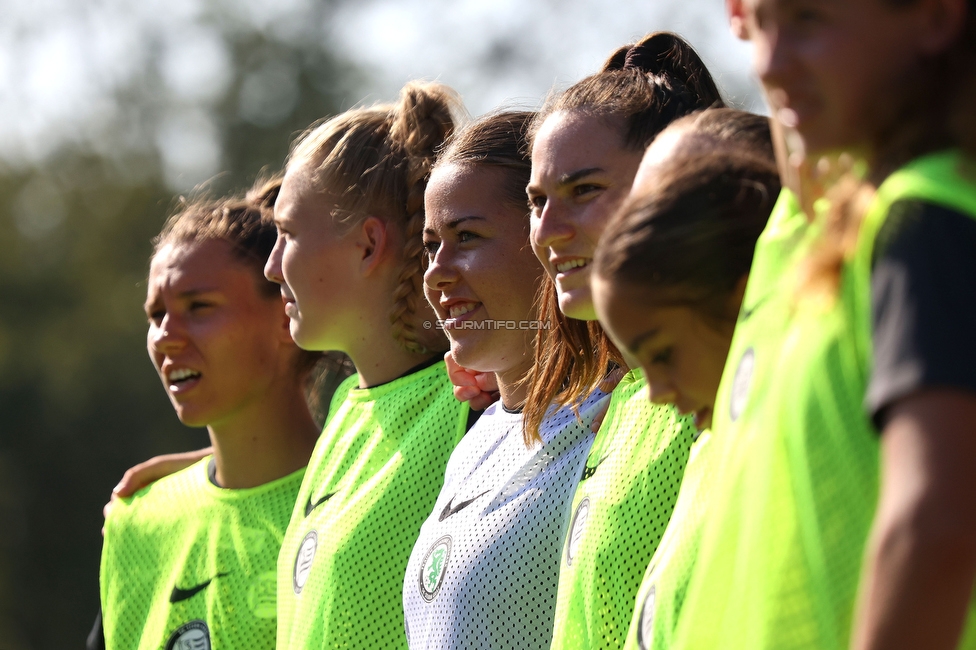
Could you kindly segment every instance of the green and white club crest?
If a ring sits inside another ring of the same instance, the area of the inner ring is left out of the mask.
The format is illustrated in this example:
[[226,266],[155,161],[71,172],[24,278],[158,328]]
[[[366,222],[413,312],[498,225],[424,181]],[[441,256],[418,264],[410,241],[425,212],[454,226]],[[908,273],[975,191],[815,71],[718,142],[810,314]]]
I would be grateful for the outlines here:
[[452,537],[444,536],[436,541],[428,551],[422,564],[419,577],[419,586],[422,597],[429,603],[434,599],[442,584],[448,565],[452,543]]

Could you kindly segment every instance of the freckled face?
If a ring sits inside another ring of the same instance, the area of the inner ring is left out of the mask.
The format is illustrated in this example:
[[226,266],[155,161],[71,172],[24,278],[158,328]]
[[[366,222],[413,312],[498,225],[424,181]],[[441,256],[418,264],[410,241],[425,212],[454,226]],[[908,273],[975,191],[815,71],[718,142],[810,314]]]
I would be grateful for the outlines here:
[[527,190],[531,207],[531,234],[533,249],[548,273],[555,281],[560,309],[566,316],[583,320],[596,320],[590,286],[590,270],[596,246],[608,220],[629,192],[643,152],[625,148],[620,130],[601,118],[576,113],[558,112],[547,118],[533,141],[531,180]]
[[445,322],[454,358],[461,365],[475,371],[519,374],[531,360],[530,347],[533,330],[503,327],[498,329],[474,327],[487,321],[516,322],[534,319],[533,300],[543,272],[528,243],[528,217],[525,209],[504,200],[505,171],[484,167],[452,164],[435,168],[425,194],[426,217],[424,239],[428,265],[424,278],[426,295],[438,318]]
[[648,290],[628,283],[612,283],[597,275],[594,279],[594,298],[601,323],[623,354],[642,368],[648,383],[649,399],[654,403],[674,405],[682,414],[694,413],[696,427],[703,429],[710,426],[715,399],[730,345],[734,322],[721,327],[704,318],[697,310],[685,306],[655,307]]
[[149,354],[181,422],[191,426],[214,425],[233,417],[264,396],[296,353],[284,327],[285,318],[281,301],[258,290],[260,280],[254,270],[234,257],[230,244],[216,239],[198,243],[165,245],[156,254],[151,263],[145,309],[149,324],[147,343]]

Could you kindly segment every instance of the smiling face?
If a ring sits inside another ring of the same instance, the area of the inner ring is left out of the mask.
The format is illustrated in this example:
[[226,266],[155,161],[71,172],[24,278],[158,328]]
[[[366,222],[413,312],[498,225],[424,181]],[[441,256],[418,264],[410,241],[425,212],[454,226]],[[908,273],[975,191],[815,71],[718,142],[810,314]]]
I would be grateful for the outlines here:
[[334,205],[326,194],[316,191],[308,179],[301,164],[288,168],[274,210],[274,218],[278,234],[274,248],[265,267],[265,274],[268,279],[279,284],[293,339],[301,348],[309,350],[326,350],[343,349],[341,332],[349,330],[348,311],[342,307],[355,300],[349,284],[356,261],[356,248],[348,241],[350,234],[342,234],[331,215]]
[[918,72],[916,63],[922,56],[920,21],[916,7],[925,4],[918,2],[896,9],[883,0],[744,0],[746,33],[755,44],[755,67],[767,91],[770,102],[785,125],[796,129],[802,137],[808,154],[823,154],[839,149],[857,149],[870,146],[881,130],[898,118],[899,103]]
[[531,180],[527,189],[531,208],[531,238],[534,251],[550,276],[555,280],[560,310],[567,316],[583,320],[596,320],[590,287],[590,268],[596,247],[608,219],[628,194],[643,153],[625,148],[622,133],[602,118],[578,113],[557,112],[547,118],[537,133],[533,142]]
[[531,361],[530,342],[534,332],[528,328],[472,326],[490,321],[509,323],[529,320],[534,317],[533,302],[543,271],[528,244],[528,220],[525,210],[504,200],[505,171],[488,167],[450,164],[435,168],[425,194],[426,217],[424,239],[429,264],[424,277],[426,295],[440,320],[446,321],[445,330],[450,339],[452,354],[459,364],[471,370],[519,376]]
[[235,256],[229,243],[219,240],[207,240],[200,242],[166,244],[157,251],[151,263],[145,309],[149,323],[147,338],[148,351],[180,420],[190,426],[215,425],[246,412],[248,407],[264,397],[272,384],[290,369],[296,351],[288,336],[281,300],[261,294],[255,270]]
[[630,283],[611,282],[598,275],[594,279],[594,298],[601,322],[624,356],[641,367],[647,380],[650,401],[660,404],[672,404],[683,414],[694,414],[695,424],[699,429],[709,428],[716,395],[730,345],[735,322],[718,323],[689,306],[656,306],[650,291]]

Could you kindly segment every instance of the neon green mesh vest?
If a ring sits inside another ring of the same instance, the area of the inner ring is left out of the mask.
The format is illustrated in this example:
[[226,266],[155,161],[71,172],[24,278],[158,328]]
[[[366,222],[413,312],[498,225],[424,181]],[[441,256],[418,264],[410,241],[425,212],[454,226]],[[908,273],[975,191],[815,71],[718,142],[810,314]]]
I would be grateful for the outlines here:
[[369,389],[356,389],[357,376],[350,377],[336,392],[328,421],[312,455],[279,556],[277,578],[279,617],[278,650],[324,648],[406,648],[402,600],[403,575],[422,523],[429,516],[442,485],[448,457],[466,430],[468,407],[456,400],[443,363],[436,364],[388,383]]
[[[644,577],[638,596],[625,647],[629,650],[672,648],[676,627],[699,550],[700,535],[709,497],[720,460],[711,432],[705,431],[693,445],[672,518]],[[780,196],[759,241],[743,303],[743,315],[751,317],[751,308],[757,305],[761,307],[765,297],[782,273],[793,247],[807,223],[793,195],[785,190]],[[737,359],[751,346],[740,339],[741,324],[735,335],[740,338],[730,346]],[[726,409],[716,409],[715,422],[722,422]],[[719,403],[728,402],[728,386],[723,386],[726,396],[717,398]],[[752,323],[765,322],[760,318],[750,319]]]
[[101,599],[106,648],[113,650],[253,649],[274,649],[276,633],[275,571],[278,552],[304,473],[304,469],[256,488],[235,490],[217,488],[209,481],[207,469],[210,457],[155,483],[130,498],[117,501],[106,520],[101,566]]
[[687,585],[697,552],[699,534],[707,498],[707,481],[712,472],[713,458],[710,431],[703,431],[692,447],[672,517],[645,574],[637,595],[636,605],[625,644],[625,650],[644,650],[670,647],[677,618],[687,590]]
[[[871,366],[870,265],[874,239],[893,202],[915,198],[976,216],[976,188],[958,177],[958,155],[943,152],[916,160],[884,181],[861,227],[856,253],[843,269],[839,294],[833,303],[798,298],[788,273],[761,304],[745,302],[742,310],[756,309],[737,329],[716,408],[715,436],[723,459],[702,533],[700,553],[681,615],[675,648],[807,649],[840,650],[848,648],[862,557],[878,499],[879,439],[864,410],[863,401]],[[795,258],[817,237],[815,224],[792,254]],[[972,623],[962,647],[975,648]]]
[[574,498],[570,528],[564,548],[560,571],[552,648],[611,649],[623,646],[633,611],[635,597],[643,575],[670,518],[696,431],[690,419],[679,416],[673,408],[654,405],[647,400],[646,382],[638,369],[627,374],[613,392],[607,414],[593,444]]

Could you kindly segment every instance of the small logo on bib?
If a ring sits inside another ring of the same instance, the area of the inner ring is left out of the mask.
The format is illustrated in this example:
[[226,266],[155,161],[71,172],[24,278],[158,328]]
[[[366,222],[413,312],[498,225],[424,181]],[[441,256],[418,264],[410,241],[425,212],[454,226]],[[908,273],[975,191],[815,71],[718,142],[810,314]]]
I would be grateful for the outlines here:
[[734,376],[731,390],[729,412],[730,418],[734,423],[742,414],[746,405],[754,369],[755,363],[755,355],[754,348],[750,347],[743,354],[740,360]]
[[449,536],[445,536],[436,541],[428,552],[422,564],[419,579],[420,592],[423,598],[428,602],[432,601],[441,587],[447,569],[453,539]]
[[656,585],[652,585],[645,599],[642,610],[640,622],[637,633],[639,648],[642,650],[649,650],[653,642],[653,631],[652,627],[655,613]]
[[270,571],[258,575],[252,582],[248,591],[248,606],[255,617],[263,619],[271,619],[276,618],[276,572]]
[[293,586],[295,594],[299,595],[306,584],[312,565],[317,546],[317,533],[313,529],[304,538],[299,548],[295,561],[293,577]]
[[573,516],[570,533],[567,543],[566,556],[567,564],[571,565],[575,557],[586,526],[590,506],[588,498],[584,498],[578,506]]
[[211,646],[208,627],[204,621],[200,620],[195,620],[185,624],[176,630],[169,639],[164,650],[210,650]]

